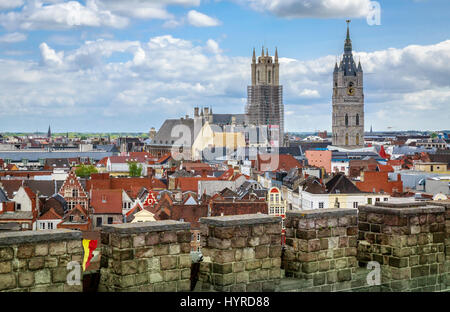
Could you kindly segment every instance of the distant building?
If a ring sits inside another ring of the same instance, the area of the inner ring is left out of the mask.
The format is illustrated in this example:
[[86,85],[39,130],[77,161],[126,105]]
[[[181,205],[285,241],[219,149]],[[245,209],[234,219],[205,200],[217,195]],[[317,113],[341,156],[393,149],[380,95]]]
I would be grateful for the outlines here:
[[264,54],[264,47],[261,54],[256,61],[255,49],[253,53],[251,68],[251,85],[247,87],[248,97],[246,111],[247,124],[259,126],[262,125],[268,125],[270,140],[275,146],[284,146],[284,108],[282,95],[283,89],[279,82],[279,70],[278,53],[276,49],[274,58],[268,55],[267,48]]
[[344,54],[339,66],[339,68],[336,62],[333,77],[332,118],[332,145],[347,148],[360,148],[364,146],[364,104],[363,81],[363,72],[360,62],[357,66],[353,58],[352,49],[352,43],[350,38],[349,25],[349,21],[347,21],[347,35],[344,48]]

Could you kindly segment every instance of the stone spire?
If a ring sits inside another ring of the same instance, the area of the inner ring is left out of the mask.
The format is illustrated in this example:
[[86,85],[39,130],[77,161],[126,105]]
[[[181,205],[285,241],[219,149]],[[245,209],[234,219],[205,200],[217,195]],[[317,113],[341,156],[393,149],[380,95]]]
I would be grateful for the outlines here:
[[254,49],[253,47],[253,50],[252,63],[256,63],[256,62],[255,47]]
[[266,48],[266,57],[270,56],[268,54],[268,48]]
[[262,45],[262,51],[261,56],[264,57],[264,47]]
[[51,129],[49,124],[49,126],[47,136],[49,138],[51,138]]
[[274,56],[275,60],[275,63],[278,63],[278,56],[277,47],[275,50],[275,58]]
[[350,37],[349,25],[351,21],[352,20],[347,20],[347,35],[346,37],[344,49],[345,53],[351,53],[352,51],[352,43]]

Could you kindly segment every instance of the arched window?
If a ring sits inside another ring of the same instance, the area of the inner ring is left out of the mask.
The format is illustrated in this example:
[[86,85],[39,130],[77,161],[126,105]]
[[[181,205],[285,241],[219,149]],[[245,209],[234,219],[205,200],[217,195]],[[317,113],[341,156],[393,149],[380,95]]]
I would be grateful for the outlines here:
[[259,83],[260,81],[260,73],[261,72],[257,71],[257,79]]
[[356,125],[359,125],[359,114],[357,114],[356,117]]
[[345,117],[345,126],[348,126],[348,114],[346,114]]
[[271,72],[269,69],[268,74],[268,82],[270,85],[271,81]]
[[356,134],[356,145],[359,145],[360,139],[359,134]]
[[349,145],[349,138],[348,133],[346,133],[345,138],[345,145]]

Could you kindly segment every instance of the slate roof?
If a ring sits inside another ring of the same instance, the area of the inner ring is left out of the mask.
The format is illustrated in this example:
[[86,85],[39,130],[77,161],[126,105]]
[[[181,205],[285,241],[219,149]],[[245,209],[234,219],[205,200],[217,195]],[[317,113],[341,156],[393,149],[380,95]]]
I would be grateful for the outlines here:
[[[188,146],[191,146],[195,139],[196,135],[194,132],[194,119],[188,118],[190,119],[166,119],[165,121],[157,133],[152,141],[152,145],[173,145],[172,141],[175,142],[182,137],[182,135],[172,136],[172,129],[178,126],[182,130],[182,125],[188,128],[190,132],[190,142],[186,142]],[[201,129],[197,129],[197,133],[198,131]],[[178,131],[175,132],[179,133]]]
[[326,192],[329,194],[344,194],[359,193],[363,193],[343,174],[336,174],[333,178],[326,183]]
[[8,199],[5,193],[1,187],[0,189],[0,203],[5,202],[9,201],[8,200]]
[[71,151],[70,152],[54,151],[50,152],[46,151],[15,151],[11,152],[7,151],[0,151],[0,158],[5,159],[11,159],[11,161],[18,162],[23,159],[27,159],[30,161],[36,162],[40,159],[55,158],[75,158],[79,157],[84,158],[91,158],[97,161],[105,157],[112,156],[113,154],[112,152],[96,151],[89,152]]
[[0,214],[0,220],[10,220],[8,219],[17,220],[22,220],[29,219],[29,220],[33,219],[33,213],[30,211],[18,211],[14,212],[6,212],[2,214]]
[[232,118],[234,115],[236,122],[237,125],[241,125],[245,124],[245,114],[212,114],[212,124],[219,125],[219,126],[228,125],[232,123]]

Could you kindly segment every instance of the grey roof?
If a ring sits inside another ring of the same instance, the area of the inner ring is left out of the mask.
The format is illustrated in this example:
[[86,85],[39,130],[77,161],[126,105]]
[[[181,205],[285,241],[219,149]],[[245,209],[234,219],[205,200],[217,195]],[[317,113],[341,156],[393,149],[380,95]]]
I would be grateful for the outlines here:
[[96,149],[106,152],[114,153],[118,153],[119,151],[117,147],[113,144],[108,144],[104,145],[98,145],[97,144]]
[[56,168],[70,168],[70,166],[69,162],[67,158],[47,158],[45,161],[45,165],[48,166]]
[[245,124],[245,114],[212,114],[212,124],[219,125],[219,126],[228,125],[232,123],[232,118],[234,115],[236,124],[241,125]]
[[15,212],[6,212],[2,214],[0,214],[0,220],[11,219],[15,220],[28,219],[33,219],[33,216],[31,211],[17,211]]
[[50,152],[46,151],[15,151],[11,152],[7,151],[0,151],[0,158],[5,159],[11,159],[11,161],[18,162],[24,159],[31,161],[37,162],[41,159],[54,158],[78,158],[76,157],[85,158],[91,158],[96,161],[100,160],[105,157],[111,156],[115,153],[101,151],[97,152],[93,151],[89,152],[72,151],[68,152],[58,151],[54,151]]
[[412,155],[416,153],[426,152],[429,153],[436,153],[436,148],[415,147],[413,146],[394,146],[393,150],[393,154],[397,154]]
[[0,232],[3,231],[19,231],[21,230],[21,226],[19,222],[8,222],[4,223],[0,223]]
[[5,202],[9,201],[8,200],[8,199],[5,193],[1,187],[0,189],[0,203]]
[[[181,138],[183,138],[183,134],[179,133],[185,129],[190,131],[190,142],[185,142],[184,144],[189,146],[193,143],[196,136],[194,132],[194,123],[194,119],[188,118],[190,119],[166,119],[165,121],[157,133],[152,141],[152,145],[172,145],[176,142]],[[172,131],[174,131],[175,136],[172,136]],[[178,132],[176,127],[180,127]],[[201,129],[195,129],[195,130],[199,131]]]

